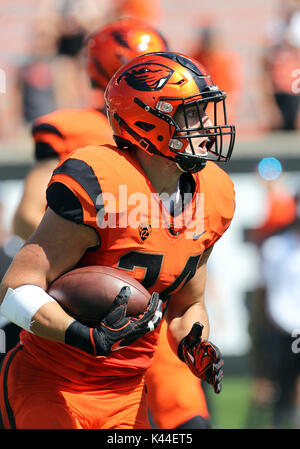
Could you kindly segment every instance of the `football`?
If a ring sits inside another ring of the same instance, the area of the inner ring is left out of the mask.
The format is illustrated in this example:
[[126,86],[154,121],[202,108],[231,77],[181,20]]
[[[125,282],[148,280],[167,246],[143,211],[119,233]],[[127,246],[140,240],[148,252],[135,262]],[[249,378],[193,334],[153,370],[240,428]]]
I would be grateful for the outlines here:
[[48,294],[56,300],[66,312],[80,322],[91,327],[97,327],[99,323],[105,316],[115,298],[123,286],[130,286],[131,292],[127,309],[127,316],[137,316],[145,311],[150,299],[151,295],[139,282],[129,275],[118,269],[104,266],[89,266],[75,269],[64,274],[55,280],[48,288]]

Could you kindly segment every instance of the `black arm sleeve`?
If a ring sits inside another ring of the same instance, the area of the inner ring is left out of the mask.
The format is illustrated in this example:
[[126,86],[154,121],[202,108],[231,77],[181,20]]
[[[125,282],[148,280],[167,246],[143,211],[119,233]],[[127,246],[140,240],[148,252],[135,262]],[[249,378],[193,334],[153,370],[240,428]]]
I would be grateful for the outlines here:
[[49,144],[45,142],[39,141],[38,140],[35,144],[35,151],[34,156],[36,161],[41,161],[41,160],[58,158],[59,156],[58,154],[53,147]]
[[82,206],[79,200],[76,196],[68,187],[63,184],[59,182],[55,182],[49,186],[46,192],[47,205],[57,214],[64,218],[75,222],[79,224],[83,224],[83,211]]
[[[34,152],[35,161],[36,160],[38,161],[46,159],[58,158],[59,156],[56,150],[49,143],[42,141],[36,140]],[[62,133],[54,126],[48,123],[34,123],[31,130],[31,133],[34,138],[35,134],[42,131],[43,132],[51,133],[59,137],[63,140],[65,139]]]

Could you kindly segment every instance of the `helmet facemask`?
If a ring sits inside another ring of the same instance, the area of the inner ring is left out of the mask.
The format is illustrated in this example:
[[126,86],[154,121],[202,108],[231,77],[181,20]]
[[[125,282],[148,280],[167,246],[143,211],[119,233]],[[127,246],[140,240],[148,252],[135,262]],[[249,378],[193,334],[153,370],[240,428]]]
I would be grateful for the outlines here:
[[[135,59],[117,72],[110,82],[105,95],[108,114],[117,145],[121,148],[128,149],[134,146],[150,154],[156,154],[175,162],[182,171],[196,172],[202,169],[208,161],[225,162],[230,159],[233,149],[235,137],[235,126],[227,124],[227,118],[225,100],[226,96],[224,92],[214,85],[209,74],[201,64],[180,54],[164,52],[146,54]],[[190,109],[194,112],[190,118]]]
[[[166,97],[160,98],[155,108],[151,108],[137,98],[136,97],[135,102],[150,114],[156,115],[165,123],[169,125],[174,131],[168,143],[168,148],[174,155],[165,156],[159,149],[159,145],[154,149],[148,148],[150,152],[158,154],[169,159],[174,160],[182,171],[196,172],[202,169],[205,165],[206,161],[225,162],[230,159],[233,149],[235,137],[235,129],[233,125],[228,125],[225,100],[226,96],[224,92],[219,90],[214,86],[215,90],[207,94],[197,95],[185,98]],[[191,122],[188,112],[192,106],[197,118],[200,126],[196,127]],[[205,147],[206,153],[202,150],[198,151],[199,140],[202,140],[201,146]],[[179,122],[178,117],[181,110],[181,123]],[[209,119],[209,125],[206,119]],[[182,116],[184,121],[182,124]],[[212,116],[212,123],[210,120]]]
[[[233,149],[235,137],[235,131],[234,126],[227,124],[227,118],[224,92],[218,90],[212,95],[202,96],[202,98],[184,98],[173,117],[176,127],[175,131],[172,138],[169,143],[169,148],[175,155],[175,159],[180,168],[186,171],[198,171],[205,166],[206,161],[225,162],[230,159]],[[188,113],[191,109],[196,117],[191,120]],[[177,117],[180,110],[182,115],[180,125],[178,122]],[[198,127],[194,125],[195,121],[199,122]],[[167,103],[170,99],[163,100]],[[184,123],[181,122],[183,117]]]

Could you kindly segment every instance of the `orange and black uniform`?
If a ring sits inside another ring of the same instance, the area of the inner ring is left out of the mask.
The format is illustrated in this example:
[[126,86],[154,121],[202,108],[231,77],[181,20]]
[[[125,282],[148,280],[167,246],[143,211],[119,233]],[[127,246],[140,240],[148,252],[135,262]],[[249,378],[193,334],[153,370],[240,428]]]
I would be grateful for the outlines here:
[[35,160],[43,160],[53,158],[57,158],[60,160],[68,155],[76,149],[89,145],[112,144],[113,142],[111,126],[110,128],[105,112],[92,108],[84,109],[66,109],[58,110],[43,116],[36,120],[32,128],[32,133],[35,144]]
[[[188,176],[194,191],[191,202],[185,206],[193,219],[197,211],[197,194],[203,194],[204,202],[204,231],[198,239],[196,223],[181,228],[177,234],[167,225],[172,219],[131,151],[123,151],[109,145],[101,146],[91,146],[74,151],[71,156],[61,161],[53,174],[47,190],[48,206],[63,217],[94,228],[99,236],[99,246],[86,252],[78,266],[103,265],[126,271],[142,283],[150,292],[157,291],[164,298],[172,298],[172,293],[180,290],[187,281],[193,277],[202,253],[218,240],[230,224],[234,209],[234,192],[232,182],[226,174],[213,163],[209,163],[201,172]],[[65,426],[75,428],[144,428],[148,427],[144,387],[144,376],[151,363],[157,344],[159,328],[127,347],[112,353],[107,357],[95,357],[69,346],[38,337],[24,330],[20,333],[22,345],[7,355],[2,370],[1,386],[4,390],[1,395],[1,410],[4,426],[28,427]],[[140,199],[142,194],[146,202],[137,199],[137,191]],[[49,413],[49,408],[55,407],[55,412]],[[141,203],[137,214],[137,201]],[[33,424],[31,415],[36,418]],[[141,231],[147,228],[146,234]]]
[[[206,400],[199,380],[191,374],[187,367],[174,355],[169,346],[166,335],[161,337],[151,369],[147,374],[149,408],[153,419],[158,427],[172,428],[185,422],[195,416],[200,416],[205,419],[209,417]],[[112,143],[111,129],[104,114],[94,109],[66,109],[51,113],[36,120],[32,130],[35,143],[35,159],[42,160],[55,157],[61,160],[71,153],[75,149],[88,145]],[[169,372],[171,366],[177,376],[173,376],[172,383],[157,380],[161,378],[165,379]],[[166,332],[164,324],[160,335]],[[145,232],[148,232],[147,222]]]
[[148,391],[147,400],[152,419],[155,420],[155,425],[162,429],[172,429],[184,425],[188,428],[191,423],[197,426],[194,428],[208,428],[210,415],[208,410],[206,398],[199,379],[195,377],[185,364],[181,362],[171,349],[167,337],[167,323],[163,321],[159,337],[158,348],[154,355],[153,362],[146,374],[146,382]]

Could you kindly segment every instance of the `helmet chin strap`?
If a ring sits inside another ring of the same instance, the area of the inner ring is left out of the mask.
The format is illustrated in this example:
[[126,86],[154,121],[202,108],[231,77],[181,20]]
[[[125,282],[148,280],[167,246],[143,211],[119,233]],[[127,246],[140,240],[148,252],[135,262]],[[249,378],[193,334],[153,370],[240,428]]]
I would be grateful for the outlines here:
[[[177,167],[183,172],[187,172],[194,173],[198,172],[204,168],[206,164],[206,161],[202,159],[203,160],[193,160],[189,157],[185,155],[182,153],[178,154],[177,155],[173,160],[175,160]],[[183,144],[182,141],[172,138],[169,143],[169,147],[172,151],[172,149],[178,150],[182,149]]]
[[[141,149],[150,153],[159,155],[176,163],[179,169],[184,172],[196,173],[203,169],[206,165],[206,161],[202,159],[198,160],[193,159],[182,153],[178,154],[174,157],[170,157],[163,154],[153,145],[151,141],[147,140],[141,136],[132,129],[130,127],[125,120],[120,117],[116,112],[113,117],[116,119],[120,126],[124,128],[134,139],[137,143],[137,146],[141,148]],[[125,149],[126,143],[127,141],[127,148],[133,145],[131,142],[114,135],[114,138],[118,147]],[[172,143],[177,142],[182,143],[178,140],[174,140]],[[146,144],[147,148],[142,144],[142,142]],[[168,148],[172,149],[171,147]]]
[[206,161],[204,160],[192,161],[188,158],[183,155],[181,156],[176,156],[175,162],[179,169],[184,172],[195,173],[201,171],[206,165]]
[[176,163],[177,167],[183,172],[195,173],[201,171],[206,165],[207,161],[203,159],[197,160],[193,159],[193,160],[187,156],[183,154],[177,155],[174,157],[167,156],[162,153],[158,150],[157,154],[164,158]]

